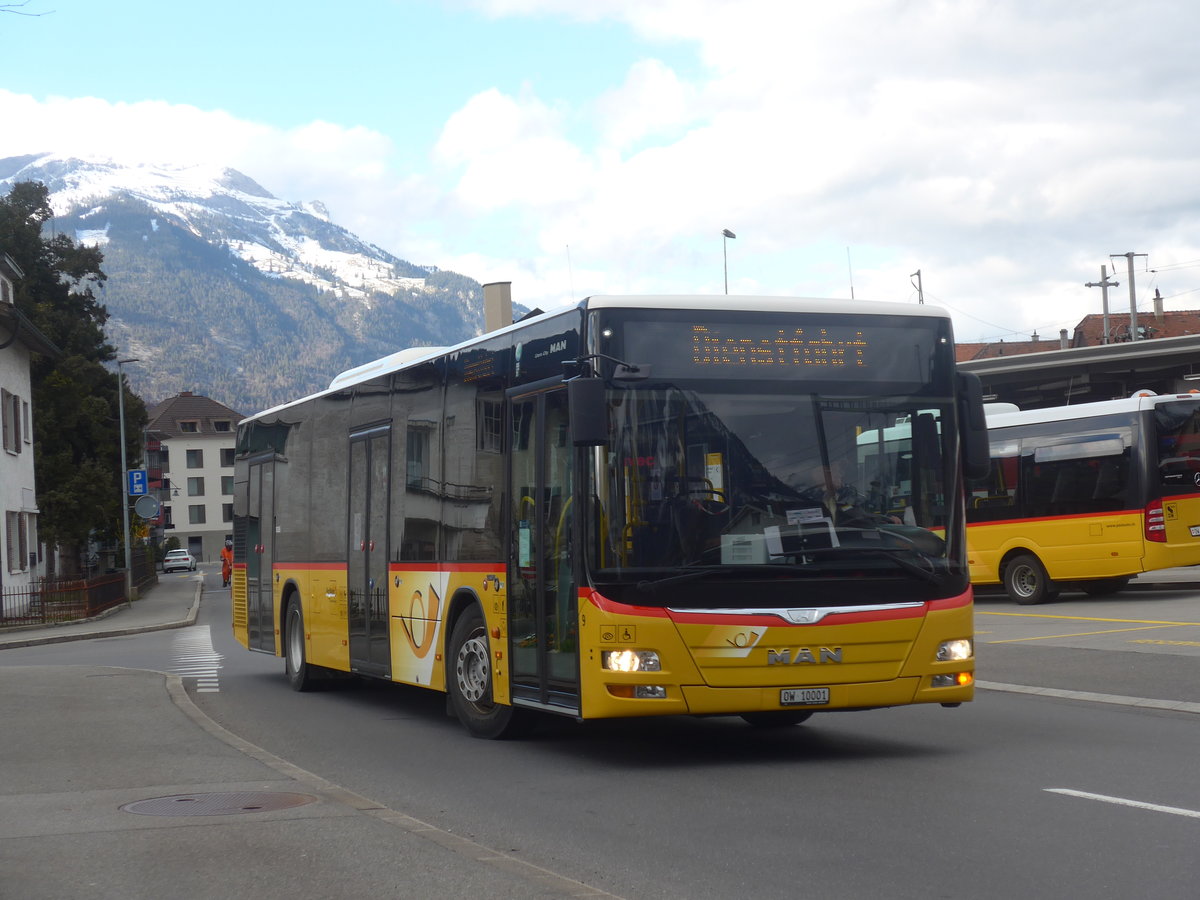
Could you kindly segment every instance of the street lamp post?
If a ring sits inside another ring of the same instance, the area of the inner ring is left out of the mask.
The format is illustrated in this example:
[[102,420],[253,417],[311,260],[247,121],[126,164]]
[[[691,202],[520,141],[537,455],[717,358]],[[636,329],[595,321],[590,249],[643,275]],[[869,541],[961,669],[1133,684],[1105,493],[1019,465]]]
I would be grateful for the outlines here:
[[132,582],[129,510],[129,494],[124,407],[124,379],[122,365],[139,361],[136,357],[118,360],[118,390],[122,495],[122,510],[125,574],[125,595],[127,604],[132,602]]
[[735,239],[737,235],[728,229],[723,229],[723,252],[724,264],[725,286],[725,294],[728,295],[728,278],[727,255],[727,245],[728,239]]

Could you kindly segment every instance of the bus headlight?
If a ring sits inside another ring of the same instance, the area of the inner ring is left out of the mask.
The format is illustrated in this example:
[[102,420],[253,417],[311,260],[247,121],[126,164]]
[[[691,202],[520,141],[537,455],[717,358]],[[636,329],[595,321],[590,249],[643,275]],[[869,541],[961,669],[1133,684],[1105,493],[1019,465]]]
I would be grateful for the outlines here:
[[973,641],[969,639],[957,639],[942,642],[939,646],[936,655],[937,661],[959,661],[973,658]]
[[611,671],[624,672],[661,671],[661,665],[657,651],[635,650],[612,650],[602,652],[601,659],[603,669]]

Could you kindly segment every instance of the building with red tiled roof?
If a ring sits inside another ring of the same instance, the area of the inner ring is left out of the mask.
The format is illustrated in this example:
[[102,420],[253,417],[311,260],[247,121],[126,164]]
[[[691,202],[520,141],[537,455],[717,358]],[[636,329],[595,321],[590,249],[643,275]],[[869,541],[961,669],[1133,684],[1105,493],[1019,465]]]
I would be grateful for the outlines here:
[[[1159,303],[1157,309],[1151,314],[1139,314],[1137,321],[1138,340],[1200,335],[1200,311],[1163,311]],[[1130,316],[1127,312],[1119,316],[1109,315],[1108,328],[1109,341],[1105,341],[1104,315],[1098,314],[1088,315],[1076,326],[1071,346],[1098,346],[1107,343],[1126,342],[1130,340],[1131,330]]]
[[[956,343],[956,362],[963,362],[1013,356],[1071,348],[1102,346],[1108,344],[1130,342],[1132,332],[1130,314],[1126,311],[1121,313],[1110,313],[1107,317],[1107,341],[1104,314],[1088,314],[1076,325],[1069,341],[1066,329],[1062,329],[1057,340],[1046,340],[1035,334],[1027,341],[1003,341],[984,343]],[[1160,297],[1156,297],[1153,312],[1139,313],[1136,324],[1138,340],[1145,340],[1200,335],[1200,311],[1163,311]]]
[[162,506],[159,517],[152,524],[160,526],[164,537],[177,536],[181,545],[202,561],[215,561],[225,540],[232,537],[233,465],[237,425],[241,414],[207,397],[185,391],[148,409],[147,443],[146,452],[149,488],[159,499]]

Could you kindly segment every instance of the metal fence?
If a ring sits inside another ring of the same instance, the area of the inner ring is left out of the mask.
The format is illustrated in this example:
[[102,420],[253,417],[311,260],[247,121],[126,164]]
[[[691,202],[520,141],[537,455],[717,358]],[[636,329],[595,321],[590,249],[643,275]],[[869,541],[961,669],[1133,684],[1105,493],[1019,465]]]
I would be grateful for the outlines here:
[[5,588],[0,594],[0,627],[26,625],[40,625],[73,621],[93,617],[125,601],[124,572],[120,572],[82,580],[44,581],[27,585]]

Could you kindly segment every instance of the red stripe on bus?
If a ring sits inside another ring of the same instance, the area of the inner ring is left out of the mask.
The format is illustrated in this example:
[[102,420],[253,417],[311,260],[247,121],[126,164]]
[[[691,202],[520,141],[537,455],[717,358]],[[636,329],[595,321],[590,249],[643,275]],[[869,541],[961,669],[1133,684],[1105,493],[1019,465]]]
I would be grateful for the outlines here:
[[490,573],[503,572],[505,568],[503,563],[444,563],[422,562],[391,562],[388,567],[389,571],[445,572],[451,573],[464,572],[475,572]]
[[967,523],[968,528],[974,528],[998,525],[1021,524],[1037,522],[1066,521],[1079,519],[1134,515],[1140,515],[1145,511],[1141,508],[1105,512],[1083,513],[1065,515],[1039,516],[1022,518],[1000,519],[970,522]]
[[[667,617],[676,623],[687,624],[727,624],[733,619],[746,624],[760,623],[778,625],[780,620],[776,614],[749,614],[736,616],[726,613],[710,613],[691,611],[684,613],[673,613],[663,607],[649,607],[624,604],[613,601],[591,589],[583,589],[580,596],[601,610],[613,614],[636,616]],[[927,611],[952,609],[970,606],[973,599],[973,592],[969,590],[957,595],[925,602],[922,606],[858,611],[850,610],[831,614],[822,619],[822,624],[848,624],[872,621],[884,621],[924,617]]]

